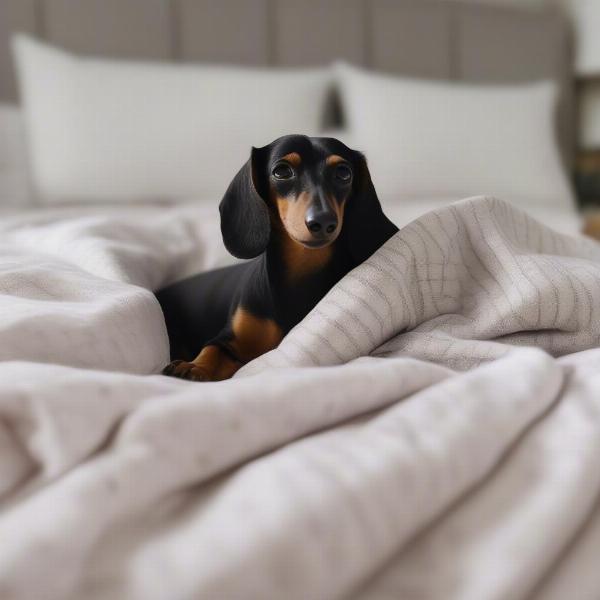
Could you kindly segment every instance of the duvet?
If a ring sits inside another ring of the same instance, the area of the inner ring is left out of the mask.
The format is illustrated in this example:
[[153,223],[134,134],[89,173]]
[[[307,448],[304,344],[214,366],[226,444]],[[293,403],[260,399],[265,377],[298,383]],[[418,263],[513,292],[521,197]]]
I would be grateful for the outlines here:
[[198,384],[156,375],[168,359],[168,342],[160,310],[151,290],[194,270],[222,264],[217,222],[199,218],[194,208],[99,214],[34,214],[0,222],[0,599],[228,599],[476,600],[597,598],[600,588],[600,292],[600,246],[593,241],[556,234],[505,202],[477,197],[436,210],[413,221],[337,285],[277,349],[247,365],[229,382]]

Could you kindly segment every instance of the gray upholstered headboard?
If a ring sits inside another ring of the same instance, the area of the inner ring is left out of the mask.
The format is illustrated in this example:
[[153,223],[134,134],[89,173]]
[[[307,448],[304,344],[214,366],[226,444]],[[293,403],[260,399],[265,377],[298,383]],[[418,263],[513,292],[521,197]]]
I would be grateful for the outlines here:
[[243,64],[291,66],[321,64],[340,59],[384,71],[419,77],[484,82],[509,82],[554,78],[562,88],[559,124],[559,137],[567,159],[571,159],[573,144],[573,88],[569,31],[565,20],[556,11],[533,11],[485,6],[446,0],[0,0],[0,101],[17,101],[17,92],[8,43],[13,31],[27,31],[58,45],[83,53],[116,57],[178,61],[205,61]]

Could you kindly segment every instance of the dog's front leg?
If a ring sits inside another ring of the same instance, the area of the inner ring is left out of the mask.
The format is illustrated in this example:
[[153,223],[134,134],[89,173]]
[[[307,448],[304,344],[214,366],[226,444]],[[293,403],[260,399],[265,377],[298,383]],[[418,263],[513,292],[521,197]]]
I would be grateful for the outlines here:
[[176,360],[172,362],[163,370],[163,374],[184,379],[195,381],[218,381],[230,378],[243,365],[242,361],[237,359],[230,353],[225,350],[222,346],[214,344],[209,344],[203,348],[199,354],[193,361],[189,362],[181,360]]
[[164,369],[162,374],[195,381],[220,381],[232,377],[242,365],[276,347],[282,339],[282,332],[278,325],[271,319],[257,316],[247,309],[240,306],[235,311],[227,328],[214,340],[205,346],[194,360],[190,362],[179,360],[173,361]]

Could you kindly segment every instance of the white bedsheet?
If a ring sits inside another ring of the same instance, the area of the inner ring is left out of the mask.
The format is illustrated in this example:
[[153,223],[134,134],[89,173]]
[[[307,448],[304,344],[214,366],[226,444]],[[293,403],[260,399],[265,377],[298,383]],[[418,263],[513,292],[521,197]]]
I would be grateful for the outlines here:
[[600,247],[595,242],[557,235],[501,201],[479,198],[436,210],[405,227],[376,254],[341,281],[277,349],[246,366],[231,382],[199,384],[154,375],[167,360],[167,340],[159,308],[149,289],[193,270],[222,264],[216,219],[194,207],[72,216],[46,212],[3,219],[0,228],[0,596],[5,599],[293,599],[350,598],[357,600],[408,598],[477,600],[593,598],[600,586],[597,560],[600,534]]

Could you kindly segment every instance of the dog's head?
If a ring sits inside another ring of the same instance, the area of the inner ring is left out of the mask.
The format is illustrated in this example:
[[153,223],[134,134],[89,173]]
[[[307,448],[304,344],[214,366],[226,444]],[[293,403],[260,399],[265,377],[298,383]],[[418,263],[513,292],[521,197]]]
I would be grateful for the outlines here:
[[361,262],[398,230],[383,214],[363,155],[333,138],[311,138],[300,135],[287,135],[262,148],[253,148],[249,159],[232,181],[220,205],[221,228],[225,245],[232,254],[240,258],[252,258],[266,250],[272,235],[285,235],[295,243],[308,248],[317,249],[330,245],[339,238],[344,241],[356,263]]

